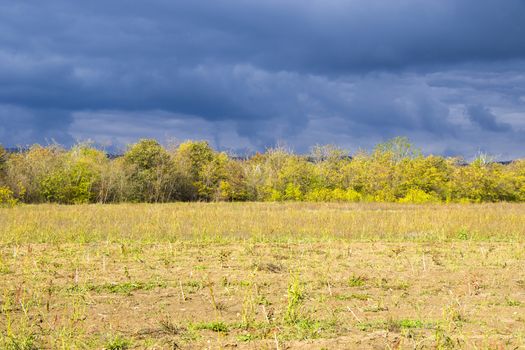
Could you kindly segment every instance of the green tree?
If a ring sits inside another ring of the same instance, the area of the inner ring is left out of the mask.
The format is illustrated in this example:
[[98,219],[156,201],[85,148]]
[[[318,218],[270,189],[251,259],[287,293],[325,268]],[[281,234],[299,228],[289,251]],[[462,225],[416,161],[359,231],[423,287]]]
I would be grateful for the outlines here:
[[2,145],[0,145],[0,186],[5,183],[6,179],[6,170],[7,166],[8,154],[6,150],[4,149]]
[[142,202],[163,202],[172,199],[174,193],[175,172],[174,165],[168,153],[156,140],[148,139],[143,139],[130,147],[124,156],[124,162],[127,166],[129,174],[129,199],[133,201]]
[[184,186],[187,190],[187,199],[194,200],[203,200],[205,201],[218,200],[224,195],[228,197],[228,192],[232,187],[232,183],[228,183],[227,164],[230,162],[228,156],[224,153],[216,153],[206,141],[188,141],[179,145],[175,154],[175,161],[190,186]]
[[421,151],[413,146],[410,142],[408,138],[404,137],[396,137],[389,140],[384,143],[378,144],[375,149],[375,153],[385,154],[387,153],[391,155],[392,159],[396,162],[400,161],[407,158],[413,158],[421,156]]
[[218,197],[215,199],[226,201],[246,201],[254,198],[250,196],[246,176],[245,169],[243,166],[243,160],[238,161],[229,159],[225,165],[225,179],[220,180]]
[[310,162],[304,157],[296,156],[280,146],[280,148],[270,149],[263,155],[258,156],[253,173],[257,178],[257,196],[261,200],[268,200],[272,201],[279,200],[301,200],[305,194],[309,191],[310,187],[315,181],[314,164]]
[[349,152],[332,145],[321,146],[317,145],[311,149],[310,157],[313,161],[315,166],[314,169],[315,174],[313,177],[314,182],[309,187],[317,189],[327,188],[328,189],[345,188],[345,180],[344,172],[341,171],[352,159],[348,156]]
[[100,182],[97,190],[96,201],[101,203],[122,202],[129,200],[133,198],[129,167],[122,156],[112,160],[108,160],[100,164]]
[[433,202],[437,198],[441,200],[445,200],[448,194],[447,187],[453,172],[452,166],[452,162],[444,158],[430,155],[426,157],[420,156],[413,158],[405,158],[395,165],[395,173],[393,185],[396,198],[405,198],[409,193],[413,194],[422,192],[433,198]]
[[180,166],[188,173],[192,180],[198,181],[200,174],[205,166],[214,160],[215,156],[215,152],[206,141],[187,141],[180,144],[176,152],[176,157],[178,161],[178,165]]
[[454,200],[476,202],[484,202],[507,201],[511,200],[516,197],[512,192],[512,183],[504,181],[503,170],[504,165],[488,161],[483,157],[477,157],[474,161],[467,165],[460,165],[455,167],[452,181],[450,185],[451,189],[451,199]]
[[108,161],[106,155],[100,151],[90,147],[86,144],[78,144],[67,152],[63,152],[57,155],[57,162],[56,166],[45,174],[40,181],[40,192],[45,201],[67,204],[75,204],[96,202],[101,180],[101,169]]
[[12,191],[15,197],[25,202],[32,203],[36,203],[48,201],[48,198],[44,195],[42,185],[44,180],[52,174],[58,171],[61,166],[65,150],[57,145],[52,145],[45,147],[38,145],[32,145],[28,151],[11,155],[7,162],[7,173],[6,180],[7,184]]
[[227,154],[215,151],[206,141],[187,141],[167,151],[156,140],[141,140],[130,147],[123,157],[110,160],[105,153],[83,144],[77,145],[67,151],[58,145],[42,146],[34,145],[27,151],[9,155],[0,146],[0,184],[6,198],[33,203],[45,202],[74,203],[131,201],[136,202],[161,202],[177,200],[228,201],[256,200],[261,201],[380,201],[418,203],[444,201],[486,202],[491,201],[525,201],[525,160],[517,160],[508,165],[498,164],[489,157],[481,154],[469,165],[459,159],[436,156],[424,156],[404,138],[396,138],[378,146],[370,153],[360,151],[349,157],[348,152],[331,145],[314,147],[308,156],[297,155],[281,147],[270,149],[246,160],[229,158]]
[[512,162],[509,166],[505,168],[504,178],[503,181],[512,187],[513,200],[522,202],[525,201],[525,160],[522,159]]
[[395,201],[396,197],[394,188],[395,182],[395,161],[392,153],[379,150],[375,150],[371,155],[364,152],[360,152],[355,155],[350,163],[342,168],[345,179],[346,187],[353,189],[362,194],[365,200],[370,201]]

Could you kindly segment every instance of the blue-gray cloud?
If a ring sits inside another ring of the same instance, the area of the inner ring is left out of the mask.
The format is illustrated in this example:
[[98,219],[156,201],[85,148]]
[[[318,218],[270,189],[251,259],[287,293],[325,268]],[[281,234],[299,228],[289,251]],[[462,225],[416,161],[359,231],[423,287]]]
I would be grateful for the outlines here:
[[469,106],[468,109],[469,119],[483,129],[488,131],[499,132],[507,132],[512,130],[512,126],[510,124],[497,121],[496,117],[488,108],[478,105],[473,106]]
[[300,152],[316,142],[338,142],[350,147],[364,146],[398,135],[409,135],[427,151],[446,153],[452,149],[467,155],[482,145],[505,157],[523,156],[525,106],[525,2],[521,0],[432,0],[426,1],[344,0],[192,1],[155,0],[146,2],[106,1],[73,2],[64,0],[26,1],[0,0],[0,142],[11,146],[54,139],[67,144],[78,138],[90,138],[106,142],[129,142],[141,136],[207,137],[219,146],[260,149],[283,139]]

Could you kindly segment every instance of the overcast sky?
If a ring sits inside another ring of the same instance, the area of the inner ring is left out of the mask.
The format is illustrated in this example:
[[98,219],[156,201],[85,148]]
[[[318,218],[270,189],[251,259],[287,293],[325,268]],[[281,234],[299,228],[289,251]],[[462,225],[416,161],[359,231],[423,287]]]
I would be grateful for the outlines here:
[[0,0],[0,143],[9,146],[56,141],[65,145],[88,139],[114,149],[143,137],[154,137],[162,141],[193,139],[206,139],[220,149],[261,150],[281,142],[298,152],[305,152],[314,144],[336,144],[354,151],[396,136],[407,136],[426,153],[471,157],[481,150],[502,159],[525,157],[525,0],[191,0],[156,0],[140,1],[118,0],[61,1],[57,0]]

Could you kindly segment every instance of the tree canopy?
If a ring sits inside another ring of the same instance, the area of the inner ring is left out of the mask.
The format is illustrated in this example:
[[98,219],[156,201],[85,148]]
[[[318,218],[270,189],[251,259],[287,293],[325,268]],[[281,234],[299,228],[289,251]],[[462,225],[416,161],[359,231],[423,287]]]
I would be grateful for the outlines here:
[[0,186],[5,196],[20,202],[31,203],[52,202],[68,204],[80,203],[202,201],[379,201],[413,203],[525,201],[525,160],[518,160],[506,165],[491,161],[490,157],[482,155],[469,164],[457,158],[449,158],[433,155],[424,155],[405,138],[396,138],[377,146],[371,153],[360,151],[350,156],[349,152],[332,145],[315,146],[309,155],[297,155],[283,148],[270,149],[246,159],[237,159],[215,150],[205,141],[187,141],[168,150],[155,140],[145,138],[130,146],[122,157],[111,159],[103,152],[83,143],[68,149],[55,145],[47,146],[34,145],[28,151],[9,154],[0,145]]

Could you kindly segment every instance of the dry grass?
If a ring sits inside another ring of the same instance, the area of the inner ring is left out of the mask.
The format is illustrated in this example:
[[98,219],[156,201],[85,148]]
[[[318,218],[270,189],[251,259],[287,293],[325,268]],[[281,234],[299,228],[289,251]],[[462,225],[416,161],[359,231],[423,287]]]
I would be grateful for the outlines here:
[[268,349],[398,348],[517,348],[525,346],[525,205],[509,204],[415,206],[386,204],[266,204],[262,203],[154,205],[27,206],[0,210],[0,349],[89,349],[264,348]]
[[414,205],[361,203],[357,204],[253,203],[178,203],[172,204],[84,205],[72,206],[42,205],[30,205],[7,209],[0,209],[0,239],[2,243],[84,243],[106,241],[173,242],[181,240],[215,242],[235,242],[249,240],[253,242],[288,242],[346,240],[358,241],[440,241],[454,239],[502,241],[525,241],[525,204],[435,205]]

